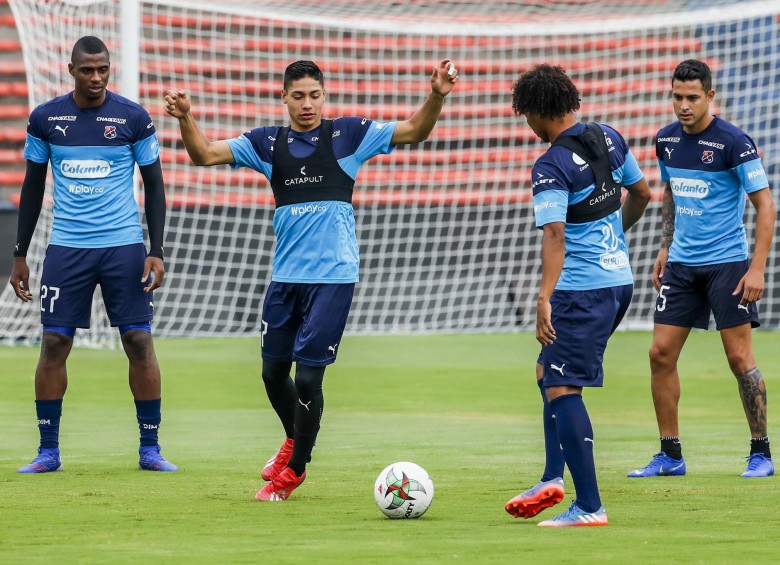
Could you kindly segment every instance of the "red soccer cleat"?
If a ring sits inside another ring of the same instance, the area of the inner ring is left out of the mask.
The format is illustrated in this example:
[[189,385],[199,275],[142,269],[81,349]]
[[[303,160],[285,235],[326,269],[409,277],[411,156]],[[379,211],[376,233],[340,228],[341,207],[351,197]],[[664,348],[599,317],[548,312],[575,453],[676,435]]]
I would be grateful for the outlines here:
[[563,500],[565,493],[563,481],[560,477],[547,481],[542,481],[530,489],[516,496],[507,502],[505,506],[505,510],[515,517],[531,518],[539,513],[543,510],[557,504]]
[[288,467],[284,467],[281,472],[261,489],[256,495],[256,500],[267,501],[285,501],[295,489],[302,484],[306,476],[305,472],[299,478],[296,474],[294,470]]
[[271,481],[285,468],[291,457],[293,449],[294,441],[287,437],[284,442],[275,455],[269,459],[262,470],[261,475],[262,479],[266,481]]

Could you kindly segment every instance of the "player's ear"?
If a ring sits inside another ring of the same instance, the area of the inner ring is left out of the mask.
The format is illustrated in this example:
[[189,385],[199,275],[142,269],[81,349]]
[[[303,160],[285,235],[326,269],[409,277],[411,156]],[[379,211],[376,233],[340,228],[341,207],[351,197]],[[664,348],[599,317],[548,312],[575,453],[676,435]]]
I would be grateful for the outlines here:
[[71,61],[69,64],[68,62],[68,71],[71,76],[75,76],[74,71],[74,65]]
[[281,101],[285,104],[287,104],[287,92],[286,90],[282,90],[280,94]]

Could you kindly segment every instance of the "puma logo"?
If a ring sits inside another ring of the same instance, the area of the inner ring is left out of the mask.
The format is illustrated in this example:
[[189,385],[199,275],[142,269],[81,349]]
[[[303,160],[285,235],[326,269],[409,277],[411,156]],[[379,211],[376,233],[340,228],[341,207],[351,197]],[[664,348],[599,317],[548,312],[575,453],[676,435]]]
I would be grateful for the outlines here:
[[589,442],[593,444],[594,442],[592,438],[585,437],[584,440],[585,442]]
[[69,126],[70,125],[66,125],[64,128],[58,125],[55,125],[55,130],[61,131],[64,137],[65,135],[66,137],[66,130]]
[[669,159],[671,158],[672,153],[674,150],[674,148],[665,147],[665,152],[666,152]]
[[336,352],[336,345],[332,345],[327,347],[328,352],[332,352],[335,356]]
[[312,401],[307,402],[309,403],[303,403],[299,398],[299,402],[307,411],[311,410],[308,408]]
[[737,308],[739,309],[743,309],[747,312],[749,313],[750,312],[749,308],[749,304],[738,304]]
[[565,367],[565,363],[560,366],[554,365],[556,364],[551,363],[550,365],[550,369],[558,371],[563,377],[564,373],[563,368]]
[[304,176],[306,175],[305,171],[306,165],[305,165],[301,167],[300,172],[301,175]]

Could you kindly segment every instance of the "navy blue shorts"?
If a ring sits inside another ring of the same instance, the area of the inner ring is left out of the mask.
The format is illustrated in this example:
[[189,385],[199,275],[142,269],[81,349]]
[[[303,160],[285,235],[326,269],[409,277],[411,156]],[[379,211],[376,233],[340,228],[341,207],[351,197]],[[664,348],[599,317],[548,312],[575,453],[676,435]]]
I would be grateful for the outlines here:
[[89,328],[93,296],[97,285],[99,284],[109,320],[112,326],[117,326],[147,322],[153,319],[153,293],[144,292],[143,288],[148,284],[141,281],[146,255],[144,244],[138,244],[106,248],[74,248],[55,245],[49,245],[46,252],[41,279],[41,322],[46,326],[55,326],[79,328]]
[[356,284],[325,284],[281,283],[272,281],[267,290],[263,305],[261,346],[263,359],[276,362],[299,362],[307,366],[320,367],[333,363],[346,325]]
[[654,323],[690,328],[708,329],[711,311],[715,320],[717,330],[733,327],[748,323],[754,328],[760,325],[757,306],[755,303],[740,305],[741,295],[731,296],[740,280],[747,272],[749,265],[747,261],[740,261],[706,266],[688,266],[676,263],[667,263],[661,282],[661,287],[656,302],[654,317]]
[[551,321],[556,333],[556,340],[551,344],[543,347],[537,362],[543,366],[543,387],[563,386],[584,387],[601,387],[603,383],[603,356],[609,338],[618,326],[630,305],[633,293],[633,284],[599,289],[580,291],[555,290],[551,298],[552,314]]

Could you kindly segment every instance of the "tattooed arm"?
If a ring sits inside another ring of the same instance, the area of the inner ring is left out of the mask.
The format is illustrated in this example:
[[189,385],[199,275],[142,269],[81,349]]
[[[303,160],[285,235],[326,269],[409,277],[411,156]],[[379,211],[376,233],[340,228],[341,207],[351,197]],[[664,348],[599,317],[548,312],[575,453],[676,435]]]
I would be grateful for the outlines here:
[[656,290],[660,289],[661,278],[662,278],[668,258],[668,252],[673,240],[674,230],[675,211],[673,197],[669,183],[664,183],[664,189],[662,207],[662,218],[661,241],[660,247],[653,269],[653,283]]

